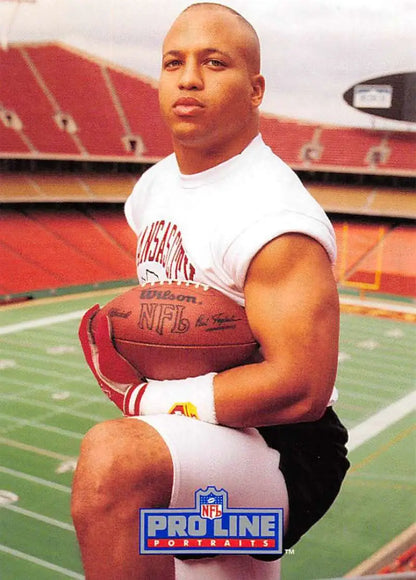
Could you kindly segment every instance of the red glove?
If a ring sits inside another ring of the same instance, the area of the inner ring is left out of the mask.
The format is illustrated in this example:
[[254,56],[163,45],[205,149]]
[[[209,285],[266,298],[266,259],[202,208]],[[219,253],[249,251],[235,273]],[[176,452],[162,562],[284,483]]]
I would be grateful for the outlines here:
[[[103,316],[98,318],[94,331],[92,331],[92,320],[99,310],[98,304],[90,308],[84,315],[79,326],[79,337],[86,361],[102,390],[108,397],[126,415],[132,415],[137,414],[141,397],[147,385],[145,381],[125,358],[117,352],[112,341],[112,331],[110,319]],[[128,413],[128,404],[133,391],[135,401],[134,408]]]

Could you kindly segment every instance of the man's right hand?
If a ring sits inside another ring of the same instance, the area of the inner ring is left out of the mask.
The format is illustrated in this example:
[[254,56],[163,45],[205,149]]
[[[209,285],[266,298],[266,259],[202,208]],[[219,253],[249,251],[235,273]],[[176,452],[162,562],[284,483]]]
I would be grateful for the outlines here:
[[145,380],[124,357],[119,354],[115,348],[111,338],[112,334],[111,323],[108,317],[102,316],[98,317],[93,331],[93,320],[99,310],[99,304],[92,306],[84,315],[79,326],[79,337],[86,361],[102,390],[107,396],[125,415],[129,414],[126,408],[129,393],[139,385],[146,384]]

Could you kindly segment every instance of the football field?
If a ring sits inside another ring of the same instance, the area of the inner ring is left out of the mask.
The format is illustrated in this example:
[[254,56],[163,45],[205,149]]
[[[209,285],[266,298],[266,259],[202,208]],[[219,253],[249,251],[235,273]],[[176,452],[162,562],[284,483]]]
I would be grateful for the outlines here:
[[[1,525],[0,567],[2,580],[44,580],[66,578],[83,578],[82,570],[69,510],[71,482],[81,440],[86,431],[97,422],[119,416],[119,412],[101,393],[84,361],[77,337],[77,329],[82,312],[96,302],[104,303],[120,292],[110,291],[34,301],[0,309],[1,456],[0,479]],[[350,460],[352,464],[341,493],[332,509],[283,559],[282,580],[310,580],[343,576],[411,525],[415,514],[415,364],[416,326],[412,315],[399,313],[391,317],[375,317],[352,311],[343,312],[337,385],[341,396],[335,408],[350,432]]]

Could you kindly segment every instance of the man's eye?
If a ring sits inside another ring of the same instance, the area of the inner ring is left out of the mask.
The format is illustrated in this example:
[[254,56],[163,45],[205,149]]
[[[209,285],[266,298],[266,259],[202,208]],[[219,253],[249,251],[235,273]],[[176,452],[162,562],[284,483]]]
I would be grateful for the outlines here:
[[208,64],[209,64],[214,67],[224,67],[225,65],[223,62],[217,59],[209,59]]
[[176,60],[171,60],[164,63],[164,68],[167,69],[178,67],[181,64],[179,60],[175,59]]

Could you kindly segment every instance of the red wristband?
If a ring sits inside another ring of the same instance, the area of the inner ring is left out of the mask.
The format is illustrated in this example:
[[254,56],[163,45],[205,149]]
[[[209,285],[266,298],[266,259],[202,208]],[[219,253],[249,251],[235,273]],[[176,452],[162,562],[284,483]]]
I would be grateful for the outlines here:
[[125,416],[136,416],[140,415],[140,403],[148,385],[147,382],[130,387],[126,393],[124,398],[123,409]]

